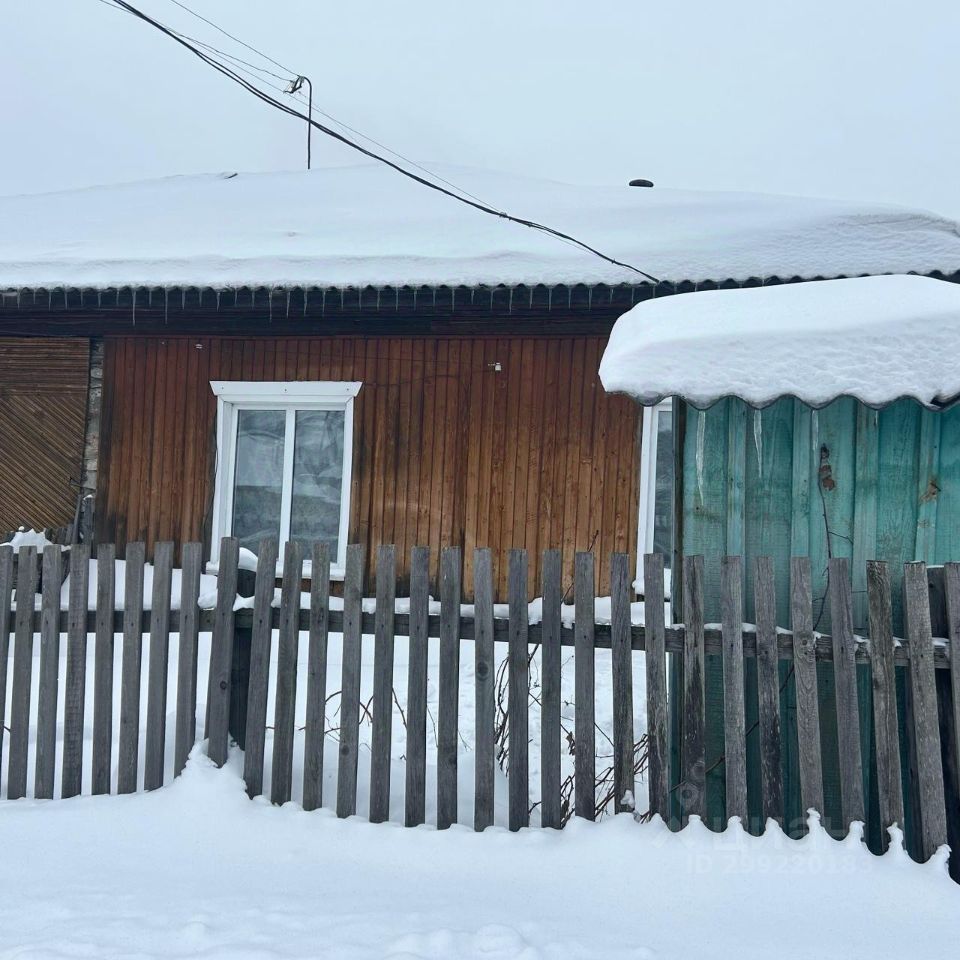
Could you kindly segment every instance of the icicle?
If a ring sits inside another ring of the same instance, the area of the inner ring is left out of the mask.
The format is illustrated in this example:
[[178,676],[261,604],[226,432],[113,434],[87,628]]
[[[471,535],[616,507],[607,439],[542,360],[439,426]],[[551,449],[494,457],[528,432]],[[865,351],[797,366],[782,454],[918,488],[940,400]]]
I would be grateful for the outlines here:
[[758,477],[762,482],[763,476],[762,447],[763,443],[762,436],[762,414],[760,409],[755,409],[754,413],[753,426],[754,441],[757,453],[758,471]]
[[696,446],[696,458],[697,486],[701,506],[704,500],[703,490],[704,453],[705,431],[705,412],[699,409],[698,414]]
[[819,456],[819,435],[818,410],[814,409],[811,415],[811,448],[817,459],[813,462],[817,463]]

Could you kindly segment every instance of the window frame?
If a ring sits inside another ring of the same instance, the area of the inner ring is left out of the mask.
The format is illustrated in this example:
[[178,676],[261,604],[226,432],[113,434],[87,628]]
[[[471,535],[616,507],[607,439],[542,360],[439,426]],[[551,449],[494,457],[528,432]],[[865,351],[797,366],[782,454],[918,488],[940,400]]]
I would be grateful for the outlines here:
[[[344,444],[337,557],[331,557],[331,579],[343,579],[349,526],[353,455],[353,426],[354,402],[363,382],[335,381],[209,381],[217,402],[216,461],[211,540],[211,562],[217,562],[220,538],[230,535],[232,528],[238,423],[240,410],[284,410],[285,428],[277,575],[281,574],[284,547],[289,538],[293,487],[294,447],[296,412],[300,410],[331,410],[344,412]],[[312,574],[310,558],[305,558],[304,577]]]
[[[659,416],[666,415],[672,419],[673,409],[673,398],[669,397],[656,404],[644,406],[641,432],[639,502],[638,516],[636,590],[642,596],[644,592],[644,555],[653,551],[656,507],[656,477]],[[670,569],[665,571],[665,593],[668,598],[670,594]]]

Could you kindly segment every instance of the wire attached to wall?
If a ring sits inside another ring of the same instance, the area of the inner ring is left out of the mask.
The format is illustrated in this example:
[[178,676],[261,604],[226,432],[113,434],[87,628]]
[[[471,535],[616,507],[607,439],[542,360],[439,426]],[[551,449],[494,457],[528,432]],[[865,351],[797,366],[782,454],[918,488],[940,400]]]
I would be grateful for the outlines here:
[[[279,101],[242,76],[234,69],[204,51],[180,34],[145,13],[126,0],[109,0],[110,4],[147,23],[191,52],[206,64],[236,83],[258,99],[280,111],[310,124],[322,133],[367,157],[385,165],[416,183],[484,213],[543,233],[565,242],[570,243],[612,265],[633,271],[653,283],[659,282],[657,278],[630,263],[613,258],[578,238],[539,222],[515,216],[479,201],[440,184],[432,182],[371,149],[366,147],[286,103]],[[284,69],[280,64],[217,27],[223,33]],[[194,13],[182,4],[176,3],[189,12]]]

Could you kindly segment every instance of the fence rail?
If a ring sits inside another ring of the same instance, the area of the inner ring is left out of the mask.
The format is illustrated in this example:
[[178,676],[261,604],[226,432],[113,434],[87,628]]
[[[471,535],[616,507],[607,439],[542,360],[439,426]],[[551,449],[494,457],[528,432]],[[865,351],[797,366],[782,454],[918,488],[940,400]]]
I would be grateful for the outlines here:
[[[894,638],[889,572],[883,563],[867,564],[870,641],[855,638],[848,562],[831,559],[829,573],[832,637],[814,633],[809,560],[793,558],[790,579],[791,631],[777,628],[773,564],[763,557],[747,572],[737,556],[721,561],[720,627],[704,624],[704,558],[686,557],[681,577],[684,626],[665,624],[663,558],[645,557],[645,624],[632,624],[629,557],[612,556],[610,623],[596,623],[593,554],[576,555],[572,620],[564,614],[560,552],[544,553],[541,621],[529,623],[526,551],[509,551],[508,617],[494,617],[492,554],[478,549],[473,562],[473,606],[462,608],[461,551],[450,547],[441,553],[439,614],[429,610],[429,550],[415,547],[411,556],[409,612],[396,613],[396,554],[391,545],[377,551],[375,613],[363,608],[361,547],[348,546],[342,599],[331,600],[327,549],[313,546],[309,604],[301,607],[303,556],[297,544],[286,544],[279,601],[276,596],[276,545],[263,541],[252,601],[237,601],[238,543],[230,537],[221,542],[215,608],[200,609],[201,546],[187,543],[173,605],[173,545],[156,545],[149,610],[144,609],[144,547],[127,546],[122,605],[116,602],[114,547],[98,547],[94,609],[89,610],[89,546],[72,547],[67,609],[61,610],[61,548],[46,547],[41,560],[42,600],[36,610],[37,566],[34,548],[0,548],[0,704],[11,676],[6,785],[9,799],[26,796],[32,742],[34,796],[52,798],[59,753],[61,795],[75,796],[83,787],[85,696],[93,691],[90,789],[109,793],[114,769],[119,793],[164,784],[171,634],[177,634],[173,774],[180,772],[197,737],[198,688],[205,691],[207,753],[219,765],[226,761],[231,734],[244,745],[244,778],[251,797],[264,791],[269,758],[269,797],[278,804],[293,797],[299,645],[307,643],[302,799],[307,810],[329,803],[341,817],[357,813],[361,718],[371,722],[368,818],[377,822],[391,817],[395,637],[409,638],[405,715],[403,819],[410,826],[426,820],[428,643],[437,640],[436,823],[441,829],[457,821],[462,642],[473,641],[473,826],[480,830],[494,822],[498,762],[507,772],[507,818],[511,830],[530,824],[531,658],[537,652],[539,822],[557,828],[571,813],[593,819],[598,807],[595,650],[609,648],[613,701],[610,806],[628,810],[638,774],[645,774],[651,811],[676,827],[721,805],[721,822],[734,815],[748,822],[751,807],[784,824],[786,754],[796,757],[802,808],[826,814],[825,757],[839,758],[839,833],[857,819],[883,830],[908,815],[916,826],[907,849],[924,860],[957,829],[958,732],[960,728],[960,658],[949,654],[960,641],[960,564],[946,564],[943,573],[945,639],[933,638],[927,569],[921,562],[904,566],[905,639]],[[329,635],[342,634],[335,797],[323,795]],[[636,743],[633,663],[638,650],[644,654],[647,735]],[[361,702],[363,636],[373,636],[372,699]],[[562,648],[573,648],[573,704],[561,703]],[[752,576],[755,626],[744,627],[743,584]],[[208,677],[198,676],[198,639],[211,634]],[[573,752],[572,795],[564,792],[562,757]],[[95,638],[92,685],[86,678],[88,634]],[[140,693],[144,636],[149,638],[144,704]],[[66,635],[65,669],[60,669],[60,634]],[[718,713],[711,669],[720,673]],[[873,724],[870,737],[860,736],[864,716]],[[867,701],[857,676],[869,673]],[[62,678],[62,735],[57,722]]]

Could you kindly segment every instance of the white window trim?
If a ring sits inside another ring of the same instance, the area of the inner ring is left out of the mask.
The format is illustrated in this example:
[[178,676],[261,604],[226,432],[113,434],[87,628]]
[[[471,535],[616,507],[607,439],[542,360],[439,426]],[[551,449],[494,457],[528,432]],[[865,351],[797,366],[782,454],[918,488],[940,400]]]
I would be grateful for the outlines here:
[[[343,579],[348,532],[352,470],[354,401],[363,382],[302,381],[288,382],[210,381],[211,388],[217,399],[217,454],[211,542],[211,562],[218,562],[220,539],[230,533],[232,515],[238,411],[244,409],[286,409],[286,432],[284,452],[284,478],[282,490],[279,573],[282,573],[283,548],[289,536],[293,462],[293,433],[296,410],[342,410],[344,414],[344,452],[337,557],[331,557],[331,579]],[[310,577],[311,565],[308,558],[304,565],[304,575]]]
[[[643,595],[644,585],[643,556],[653,550],[656,500],[656,474],[658,437],[657,424],[658,417],[662,413],[672,414],[672,398],[668,398],[652,406],[644,406],[641,435],[640,462],[640,488],[638,518],[636,592]],[[667,581],[664,588],[668,597],[671,592]]]

